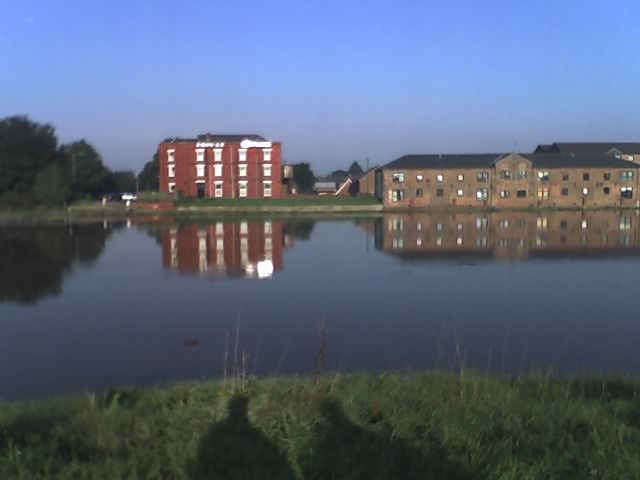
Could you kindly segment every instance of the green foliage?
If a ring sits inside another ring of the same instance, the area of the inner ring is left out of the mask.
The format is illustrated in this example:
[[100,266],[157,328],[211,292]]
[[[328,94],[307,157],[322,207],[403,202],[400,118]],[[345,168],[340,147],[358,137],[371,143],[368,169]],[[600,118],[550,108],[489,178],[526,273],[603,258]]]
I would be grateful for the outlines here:
[[110,191],[123,193],[124,192],[136,192],[136,177],[133,171],[115,171],[110,174],[108,182],[108,187]]
[[364,171],[361,167],[357,161],[354,161],[349,168],[348,173],[352,176],[356,178],[357,178],[361,177],[364,173]]
[[71,173],[72,192],[74,199],[85,198],[97,198],[108,191],[110,186],[110,172],[103,164],[101,157],[94,147],[84,140],[61,146]]
[[0,405],[0,478],[284,478],[289,479],[354,478],[403,478],[500,480],[586,478],[611,480],[640,478],[640,383],[639,379],[604,377],[559,377],[535,375],[514,378],[466,373],[404,373],[358,374],[252,380],[241,390],[229,381],[185,384],[159,388],[115,390],[104,394]]
[[341,184],[349,177],[349,172],[342,170],[339,169],[334,171],[330,173],[329,178],[330,180],[338,183]]
[[34,187],[39,172],[56,160],[57,140],[53,127],[46,124],[37,124],[22,116],[12,116],[0,120],[0,184],[0,201],[5,204],[13,205],[28,204],[32,199],[31,193]]
[[298,188],[298,193],[312,193],[315,180],[315,176],[311,168],[309,163],[299,163],[294,165],[293,166],[293,177],[294,181]]
[[69,198],[70,194],[70,186],[68,177],[65,173],[60,165],[56,163],[51,163],[38,174],[33,189],[33,196],[38,204],[50,206],[63,206]]
[[140,190],[147,191],[155,191],[159,190],[159,160],[158,155],[156,152],[150,161],[146,163],[138,176],[138,181]]

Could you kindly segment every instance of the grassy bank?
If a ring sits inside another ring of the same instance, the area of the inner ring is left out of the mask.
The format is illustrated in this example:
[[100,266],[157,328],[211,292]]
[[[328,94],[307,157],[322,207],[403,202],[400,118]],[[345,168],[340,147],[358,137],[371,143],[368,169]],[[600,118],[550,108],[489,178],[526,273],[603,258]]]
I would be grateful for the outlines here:
[[242,387],[221,381],[175,385],[161,388],[112,391],[101,396],[88,395],[37,402],[0,405],[0,478],[305,478],[578,479],[640,479],[640,380],[622,378],[530,376],[512,378],[440,373],[378,374],[365,374],[312,378],[283,378],[252,381]]

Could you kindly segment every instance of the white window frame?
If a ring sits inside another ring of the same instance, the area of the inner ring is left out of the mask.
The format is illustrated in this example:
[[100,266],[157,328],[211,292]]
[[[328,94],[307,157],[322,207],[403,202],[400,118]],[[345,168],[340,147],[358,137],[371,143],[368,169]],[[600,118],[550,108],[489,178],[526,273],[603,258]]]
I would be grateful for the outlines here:
[[174,193],[175,191],[176,183],[174,182],[169,182],[168,185],[168,192],[170,193]]
[[171,163],[175,162],[175,149],[170,149],[168,150],[167,151],[167,160],[170,164]]
[[[272,197],[272,181],[263,181],[263,196],[266,197]],[[267,195],[267,191],[268,189],[268,193]]]
[[464,181],[464,175],[462,174],[458,174],[457,177],[457,181],[460,182]]
[[172,163],[172,164],[167,165],[168,171],[168,177],[170,178],[174,178],[175,176],[175,164]]
[[261,150],[263,151],[263,161],[266,162],[271,162],[271,159],[272,149],[269,148]]
[[205,177],[205,164],[196,164],[196,177],[201,178]]
[[215,181],[214,184],[214,197],[217,198],[222,198],[223,196],[223,182],[221,181]]
[[269,164],[263,164],[263,177],[271,177],[272,175],[272,166],[269,162]]
[[247,164],[239,164],[238,167],[238,173],[239,177],[246,177],[248,168]]
[[462,188],[458,189],[457,190],[457,196],[459,197],[463,197],[464,195],[464,189],[460,189]]
[[196,155],[196,162],[204,162],[205,160],[205,152],[204,148],[197,148],[195,149]]
[[436,181],[439,183],[443,183],[444,181],[444,175],[442,174],[437,174],[436,177]]
[[213,165],[214,171],[214,176],[217,177],[222,177],[223,175],[223,165],[221,164],[215,164]]
[[222,160],[222,150],[221,148],[218,148],[214,149],[214,161],[217,162],[221,162]]
[[239,190],[238,189],[239,197],[240,198],[246,198],[248,195],[248,181],[244,180],[242,180],[238,182]]
[[239,150],[238,148],[239,161],[242,162],[246,162],[247,160],[247,149],[244,149],[240,148]]

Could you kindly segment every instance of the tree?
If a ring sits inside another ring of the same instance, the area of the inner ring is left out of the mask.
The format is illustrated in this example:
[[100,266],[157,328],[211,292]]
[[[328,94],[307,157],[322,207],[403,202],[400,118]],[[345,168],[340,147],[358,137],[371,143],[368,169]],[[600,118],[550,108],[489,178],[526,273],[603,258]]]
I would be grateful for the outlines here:
[[347,171],[338,169],[330,173],[329,178],[333,181],[337,183],[341,184],[349,177],[349,173]]
[[364,171],[361,167],[357,161],[354,161],[349,168],[348,172],[352,177],[357,178],[361,177],[364,173]]
[[315,176],[311,168],[309,163],[298,163],[293,166],[293,175],[294,181],[297,186],[300,193],[312,193],[315,180]]
[[69,179],[64,173],[62,167],[57,163],[51,163],[38,174],[35,181],[33,189],[33,196],[39,204],[51,206],[62,206],[66,204],[70,196],[70,190]]
[[115,192],[134,192],[136,189],[136,177],[133,171],[115,171],[110,174],[109,182],[109,189]]
[[54,128],[47,124],[39,124],[30,120],[24,116],[12,116],[0,120],[0,200],[4,203],[19,205],[33,202],[32,192],[38,175],[47,165],[56,160],[57,144]]
[[138,176],[138,184],[141,191],[155,191],[159,190],[159,158],[157,153],[155,153],[152,159],[146,163]]
[[62,147],[71,174],[72,192],[74,199],[84,198],[86,197],[95,198],[100,196],[109,190],[110,171],[104,165],[101,157],[94,147],[84,140],[81,140]]

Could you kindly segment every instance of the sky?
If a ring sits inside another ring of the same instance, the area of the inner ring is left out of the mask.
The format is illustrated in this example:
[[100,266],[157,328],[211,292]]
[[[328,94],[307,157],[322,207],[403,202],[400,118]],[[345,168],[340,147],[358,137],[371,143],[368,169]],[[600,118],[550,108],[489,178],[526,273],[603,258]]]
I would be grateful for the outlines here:
[[558,141],[640,141],[640,3],[636,0],[522,0],[518,1],[318,0],[189,1],[157,0],[0,0],[0,117],[19,114],[54,126],[61,143],[84,138],[98,149],[109,168],[140,170],[165,137],[192,137],[201,133],[256,133],[283,144],[283,160],[289,163],[307,161],[318,174],[359,162],[363,167],[383,164],[407,153],[495,153],[533,150],[537,144]]

